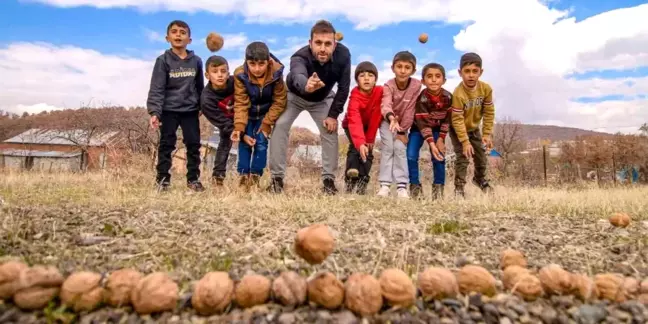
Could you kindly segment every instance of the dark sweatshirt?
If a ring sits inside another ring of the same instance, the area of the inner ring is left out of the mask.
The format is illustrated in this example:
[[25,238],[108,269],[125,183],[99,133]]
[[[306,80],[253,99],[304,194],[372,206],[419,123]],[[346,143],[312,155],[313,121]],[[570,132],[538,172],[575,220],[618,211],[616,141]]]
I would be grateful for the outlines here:
[[150,115],[156,115],[159,119],[164,111],[175,112],[188,112],[198,110],[201,93],[204,87],[204,80],[202,63],[201,59],[190,50],[187,50],[187,57],[183,60],[169,49],[157,58],[153,69],[147,103],[147,108]]
[[[297,95],[307,101],[314,102],[323,101],[337,82],[337,91],[328,113],[328,117],[337,118],[343,111],[350,89],[351,63],[351,54],[347,47],[338,42],[330,60],[322,66],[313,55],[308,45],[303,47],[297,51],[291,56],[290,69],[286,80],[289,91]],[[315,72],[322,81],[326,85],[312,93],[306,93],[305,88],[308,78]]]
[[222,89],[214,89],[211,83],[209,81],[202,93],[200,103],[202,112],[209,122],[219,129],[221,133],[230,134],[232,133],[234,126],[234,112],[233,108],[234,100],[234,77],[230,76],[226,83],[226,87]]

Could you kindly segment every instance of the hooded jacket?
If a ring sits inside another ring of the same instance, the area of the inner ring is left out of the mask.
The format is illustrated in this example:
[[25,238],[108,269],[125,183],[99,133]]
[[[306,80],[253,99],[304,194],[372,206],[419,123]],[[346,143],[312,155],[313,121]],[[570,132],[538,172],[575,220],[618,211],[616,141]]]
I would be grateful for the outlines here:
[[263,120],[261,128],[265,132],[270,133],[272,127],[282,112],[285,110],[287,101],[287,90],[283,75],[284,65],[271,53],[267,71],[262,78],[255,78],[249,71],[246,63],[236,68],[234,72],[234,109],[235,113],[234,120],[234,131],[244,131],[247,125],[248,120]]
[[147,107],[149,115],[156,115],[159,119],[164,111],[177,112],[187,112],[199,110],[199,105],[201,93],[204,87],[204,81],[202,61],[193,51],[187,49],[187,56],[183,60],[170,49],[168,49],[156,59],[152,73],[149,94],[148,92]]
[[381,113],[381,102],[383,94],[383,86],[374,86],[370,94],[366,94],[360,91],[359,87],[356,86],[351,92],[346,115],[342,122],[342,127],[349,129],[354,148],[359,149],[362,144],[373,144],[382,118]]
[[214,89],[210,81],[203,91],[201,97],[201,111],[208,121],[218,128],[223,133],[231,134],[234,128],[233,124],[234,112],[233,108],[234,98],[234,79],[231,75],[226,82],[225,88],[221,89]]

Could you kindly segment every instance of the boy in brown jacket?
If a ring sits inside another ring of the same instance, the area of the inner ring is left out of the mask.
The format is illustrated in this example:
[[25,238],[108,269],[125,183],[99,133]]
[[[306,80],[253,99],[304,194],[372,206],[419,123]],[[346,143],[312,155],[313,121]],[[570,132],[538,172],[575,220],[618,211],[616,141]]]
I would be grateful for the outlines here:
[[275,56],[270,53],[266,44],[262,42],[252,42],[247,46],[245,56],[245,63],[234,70],[234,130],[232,134],[232,141],[242,141],[238,146],[238,163],[237,170],[241,176],[240,185],[247,189],[253,185],[257,185],[267,164],[268,138],[273,126],[278,118],[285,109],[287,100],[286,84],[283,78],[283,65]]

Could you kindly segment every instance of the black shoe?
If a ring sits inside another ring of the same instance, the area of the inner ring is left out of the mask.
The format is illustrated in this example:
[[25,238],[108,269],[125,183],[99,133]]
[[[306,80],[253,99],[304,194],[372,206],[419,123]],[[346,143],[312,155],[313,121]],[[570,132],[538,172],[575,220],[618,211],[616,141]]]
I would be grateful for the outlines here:
[[158,182],[156,185],[158,192],[168,192],[170,189],[170,182],[166,181],[162,181],[164,182]]
[[370,179],[370,177],[368,176],[363,176],[365,177],[361,177],[357,184],[357,187],[356,187],[358,195],[365,195],[366,193],[367,187],[369,183]]
[[443,197],[444,185],[440,184],[433,184],[432,198],[433,200],[442,199]]
[[336,187],[335,188],[335,183],[333,179],[327,178],[323,180],[323,187],[322,189],[325,194],[330,195],[335,195],[338,191]]
[[212,176],[212,180],[213,184],[219,187],[220,187],[224,186],[224,182],[225,178],[221,176]]
[[482,190],[483,193],[490,193],[492,192],[492,188],[488,182],[489,181],[483,180],[480,182],[473,178],[473,184]]
[[274,193],[283,193],[284,189],[284,186],[283,179],[279,177],[274,177],[273,179],[272,177],[270,184],[267,189],[269,192]]
[[465,192],[463,187],[457,187],[459,188],[455,188],[455,197],[461,198],[465,198]]
[[205,189],[201,182],[199,180],[195,180],[187,183],[187,187],[191,190],[195,192],[201,192],[205,191]]
[[420,184],[410,184],[409,186],[410,196],[411,198],[416,199],[423,195],[422,185]]
[[356,188],[358,184],[358,179],[356,178],[348,178],[346,179],[345,180],[345,192],[348,194],[352,194]]

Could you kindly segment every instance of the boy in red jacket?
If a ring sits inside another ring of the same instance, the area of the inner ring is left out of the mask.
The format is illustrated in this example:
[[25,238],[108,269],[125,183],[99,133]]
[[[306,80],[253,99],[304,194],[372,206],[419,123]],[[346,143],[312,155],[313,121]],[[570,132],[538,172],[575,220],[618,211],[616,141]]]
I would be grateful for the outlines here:
[[342,123],[345,132],[350,142],[347,154],[346,167],[346,192],[351,193],[356,189],[358,194],[364,195],[370,178],[369,174],[372,165],[374,141],[381,121],[381,102],[383,94],[383,88],[376,85],[378,74],[376,66],[370,62],[365,61],[358,64],[355,70],[355,79],[358,85],[351,90],[347,113]]

